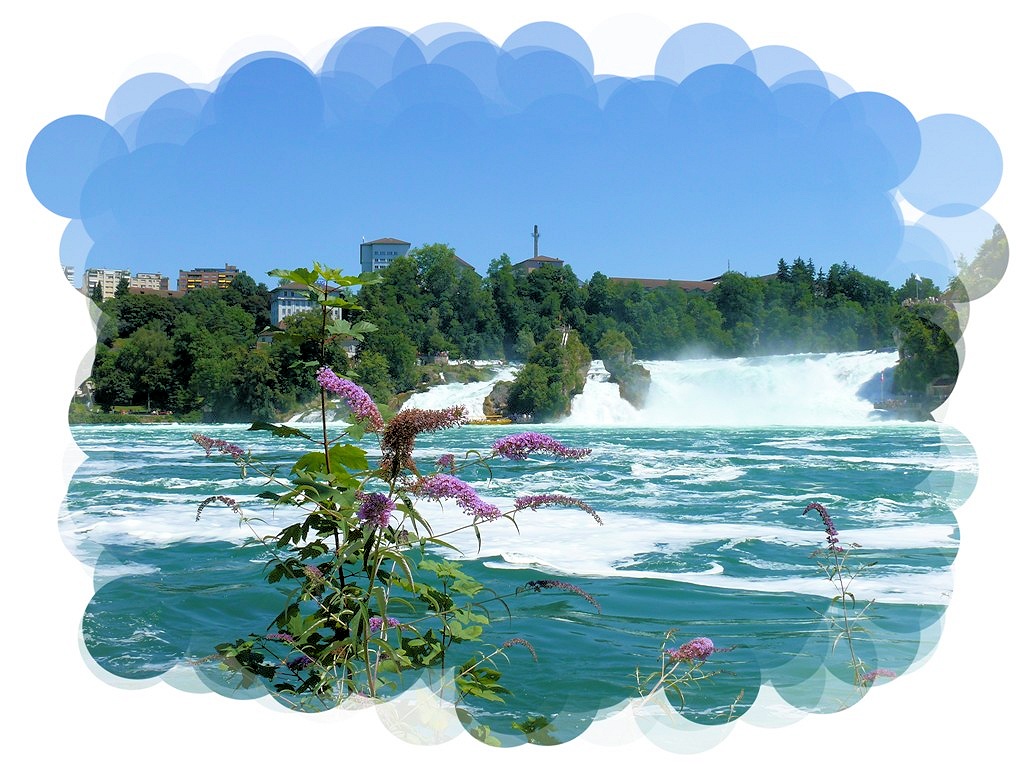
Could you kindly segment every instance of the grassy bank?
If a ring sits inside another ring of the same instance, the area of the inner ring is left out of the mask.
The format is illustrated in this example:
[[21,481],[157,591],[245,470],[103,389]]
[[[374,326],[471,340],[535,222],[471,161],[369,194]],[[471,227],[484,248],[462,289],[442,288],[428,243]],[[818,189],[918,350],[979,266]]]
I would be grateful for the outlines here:
[[134,406],[115,407],[111,412],[105,412],[98,408],[91,410],[80,403],[72,403],[69,409],[69,423],[73,425],[88,424],[107,424],[174,423],[202,423],[202,412],[196,411],[180,414],[167,413],[157,414],[149,413],[140,407]]

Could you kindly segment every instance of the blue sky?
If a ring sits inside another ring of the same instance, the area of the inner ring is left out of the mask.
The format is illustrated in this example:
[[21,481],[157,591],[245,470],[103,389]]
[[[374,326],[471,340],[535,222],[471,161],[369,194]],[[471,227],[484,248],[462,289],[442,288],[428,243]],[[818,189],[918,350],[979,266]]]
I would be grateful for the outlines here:
[[822,268],[841,261],[900,285],[913,271],[945,285],[958,255],[972,256],[996,223],[982,208],[1000,182],[1003,158],[991,133],[968,116],[948,114],[918,118],[892,94],[855,91],[838,75],[822,72],[806,54],[781,44],[751,48],[729,27],[704,23],[683,27],[664,41],[652,72],[639,78],[596,72],[590,47],[573,28],[550,22],[526,24],[498,43],[461,24],[433,25],[417,35],[382,26],[359,29],[337,40],[322,60],[311,64],[277,51],[248,54],[209,84],[186,83],[170,71],[134,76],[112,91],[104,115],[65,115],[42,127],[28,151],[26,167],[31,190],[46,208],[69,220],[59,249],[62,264],[159,272],[176,279],[178,269],[233,264],[262,280],[268,270],[319,261],[357,272],[359,241],[391,236],[413,243],[446,242],[481,272],[503,251],[516,261],[532,256],[532,227],[540,226],[540,253],[563,259],[585,280],[593,274],[704,280],[731,268],[754,276],[774,271],[778,259],[803,258]]

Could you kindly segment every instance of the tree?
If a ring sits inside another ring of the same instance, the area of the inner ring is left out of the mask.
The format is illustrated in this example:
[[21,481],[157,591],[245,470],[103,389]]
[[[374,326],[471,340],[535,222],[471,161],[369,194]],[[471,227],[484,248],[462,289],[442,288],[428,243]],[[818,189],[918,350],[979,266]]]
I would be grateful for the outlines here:
[[147,410],[157,407],[165,407],[173,384],[172,368],[173,358],[173,349],[171,341],[155,322],[153,325],[137,329],[127,338],[118,343],[117,367],[131,376],[132,384],[137,396],[144,395]]
[[[737,354],[745,354],[752,350],[757,340],[757,330],[760,325],[763,306],[763,289],[761,281],[746,277],[736,272],[726,272],[711,293],[711,298],[723,318],[723,327],[733,334],[733,351]],[[742,325],[743,329],[738,334],[735,329]]]
[[947,291],[951,301],[965,302],[972,298],[977,298],[989,292],[1000,280],[1006,269],[1008,261],[1008,243],[1005,233],[1000,225],[996,224],[991,237],[980,246],[974,259],[969,262],[962,256],[958,259],[958,275],[950,281]]
[[608,278],[599,271],[594,273],[586,286],[586,296],[584,307],[587,313],[593,315],[605,314],[609,309],[610,304],[609,291],[609,283]]
[[117,366],[117,353],[108,347],[99,344],[97,348],[91,376],[94,386],[94,401],[108,411],[116,404],[131,404],[135,393],[132,385],[131,376]]
[[938,286],[929,278],[913,274],[912,273],[896,291],[894,295],[897,302],[901,303],[906,300],[918,300],[938,297],[941,292]]
[[226,289],[222,292],[224,300],[230,305],[238,307],[242,309],[253,318],[253,330],[258,333],[270,325],[270,310],[271,298],[269,290],[265,284],[258,283],[244,271],[236,275]]
[[569,331],[564,347],[562,332],[556,330],[551,332],[533,349],[527,362],[516,377],[510,388],[508,403],[512,413],[531,414],[534,420],[543,421],[568,415],[572,397],[582,392],[586,382],[586,372],[591,361],[590,354],[575,331]]
[[503,254],[490,262],[485,283],[486,289],[490,292],[503,333],[505,357],[514,357],[516,353],[515,349],[523,322],[524,307],[522,294],[518,286],[517,276],[507,254]]
[[527,360],[536,344],[534,336],[530,329],[523,327],[518,333],[511,357],[518,360]]
[[247,419],[267,421],[272,421],[276,416],[277,380],[268,355],[264,350],[258,349],[241,356],[237,363],[232,380],[235,396],[235,401],[239,415]]
[[951,321],[943,321],[940,317],[938,323],[910,308],[901,308],[896,317],[896,334],[900,357],[894,376],[894,383],[899,391],[920,395],[925,392],[929,384],[939,379],[955,382],[959,372],[959,359],[952,337],[941,325],[956,325],[954,310],[941,304],[935,306],[950,316]]
[[383,355],[370,349],[359,354],[353,371],[355,380],[359,382],[364,389],[372,395],[375,400],[386,401],[394,394],[387,361]]
[[596,349],[606,368],[611,371],[613,367],[620,368],[628,367],[633,361],[633,348],[628,338],[619,330],[609,330],[602,337],[598,343]]
[[180,300],[180,309],[194,316],[200,324],[229,346],[238,346],[251,349],[255,344],[256,338],[254,330],[255,325],[253,317],[241,307],[229,304],[225,297],[226,291],[213,287],[190,290]]
[[118,335],[123,338],[128,337],[138,329],[156,322],[158,328],[166,333],[171,331],[175,319],[178,313],[178,308],[172,300],[166,297],[154,294],[135,294],[125,293],[115,299],[115,309],[118,320]]
[[234,378],[237,358],[233,355],[229,357],[222,356],[201,358],[196,362],[194,371],[189,381],[189,388],[195,395],[196,401],[208,418],[215,420],[227,420],[236,410],[232,383]]
[[786,261],[782,258],[780,258],[777,265],[776,277],[781,282],[789,282],[791,278],[789,267]]

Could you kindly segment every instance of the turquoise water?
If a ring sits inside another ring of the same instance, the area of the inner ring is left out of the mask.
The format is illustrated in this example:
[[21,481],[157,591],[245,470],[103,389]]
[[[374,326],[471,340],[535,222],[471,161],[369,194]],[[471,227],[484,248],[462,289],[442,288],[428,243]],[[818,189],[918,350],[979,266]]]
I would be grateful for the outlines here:
[[[820,518],[800,513],[811,500],[828,506],[843,545],[859,544],[853,555],[873,564],[854,583],[859,608],[872,600],[856,650],[868,666],[900,674],[925,658],[937,639],[952,589],[951,565],[957,550],[956,508],[969,494],[977,474],[974,452],[962,434],[938,424],[872,423],[826,426],[553,426],[542,430],[570,445],[591,447],[594,453],[578,463],[545,459],[492,463],[493,474],[466,475],[485,499],[508,508],[515,495],[558,491],[581,497],[599,511],[603,526],[579,510],[549,509],[519,513],[519,530],[503,519],[484,526],[480,550],[471,534],[453,535],[471,573],[501,594],[534,579],[566,580],[593,595],[602,610],[571,594],[547,591],[510,600],[511,618],[496,616],[487,638],[497,644],[516,637],[526,638],[538,652],[536,662],[523,647],[509,648],[503,681],[515,695],[473,713],[507,744],[522,738],[509,723],[533,714],[549,717],[559,741],[576,736],[599,712],[637,695],[636,674],[656,671],[665,632],[676,629],[675,644],[703,635],[728,651],[714,654],[704,667],[721,673],[697,689],[688,689],[684,715],[695,722],[714,724],[742,715],[768,683],[789,703],[807,711],[835,711],[861,699],[849,681],[849,656],[832,649],[833,633],[826,618],[834,591],[811,555],[826,542]],[[88,457],[72,479],[59,525],[68,548],[95,569],[96,593],[82,620],[86,647],[100,667],[123,678],[150,678],[213,653],[214,644],[264,631],[284,599],[260,578],[267,555],[228,509],[210,506],[196,522],[196,505],[210,494],[232,495],[247,511],[267,518],[257,533],[277,530],[291,520],[260,505],[258,480],[243,480],[227,457],[208,457],[189,439],[193,426],[76,426],[73,437]],[[515,427],[470,426],[418,439],[417,459],[424,468],[442,453],[483,448]],[[201,431],[248,447],[274,465],[292,462],[302,447],[236,425],[208,425]],[[437,531],[467,521],[455,507],[425,506]],[[232,697],[252,694],[235,692],[208,665],[194,667],[210,687]]]

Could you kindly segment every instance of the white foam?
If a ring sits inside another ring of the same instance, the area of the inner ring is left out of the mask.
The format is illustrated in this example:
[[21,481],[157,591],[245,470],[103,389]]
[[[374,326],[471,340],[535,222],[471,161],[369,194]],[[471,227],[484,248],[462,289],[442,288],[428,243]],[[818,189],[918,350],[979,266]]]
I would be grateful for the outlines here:
[[645,407],[639,411],[617,398],[617,387],[609,382],[600,360],[593,365],[584,392],[572,401],[573,413],[563,424],[584,426],[625,425],[665,427],[710,426],[827,425],[873,425],[873,402],[858,396],[862,386],[873,377],[899,360],[896,352],[866,352],[806,354],[724,359],[714,358],[677,361],[641,361],[651,374],[651,384]]
[[467,416],[470,420],[482,420],[485,416],[483,406],[484,400],[499,381],[513,381],[517,368],[512,366],[503,366],[497,370],[491,378],[485,381],[462,383],[457,382],[434,386],[423,392],[414,394],[405,401],[402,409],[415,408],[439,410],[456,405],[466,406]]

